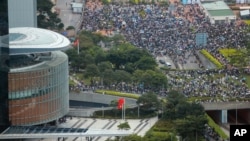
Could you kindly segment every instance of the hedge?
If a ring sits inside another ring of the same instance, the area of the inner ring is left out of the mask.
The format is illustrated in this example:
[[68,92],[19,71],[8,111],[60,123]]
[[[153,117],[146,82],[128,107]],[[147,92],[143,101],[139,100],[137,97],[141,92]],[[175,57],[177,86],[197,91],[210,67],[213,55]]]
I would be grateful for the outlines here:
[[137,99],[141,96],[137,94],[128,93],[124,93],[115,91],[107,90],[96,90],[95,92],[100,94],[104,94],[102,93],[109,95],[117,96],[130,98]]
[[229,138],[224,132],[224,130],[223,132],[219,125],[217,125],[211,117],[206,114],[206,116],[208,120],[208,125],[213,128],[216,133],[222,138],[224,139],[228,139]]
[[238,55],[242,55],[241,51],[239,50],[234,49],[230,48],[226,49],[221,49],[219,50],[220,54],[221,54],[225,57],[228,57]]
[[248,25],[250,25],[250,20],[244,20],[244,22]]
[[203,48],[200,52],[208,59],[213,63],[217,66],[216,67],[220,69],[223,68],[223,65],[215,58],[207,51],[204,49]]

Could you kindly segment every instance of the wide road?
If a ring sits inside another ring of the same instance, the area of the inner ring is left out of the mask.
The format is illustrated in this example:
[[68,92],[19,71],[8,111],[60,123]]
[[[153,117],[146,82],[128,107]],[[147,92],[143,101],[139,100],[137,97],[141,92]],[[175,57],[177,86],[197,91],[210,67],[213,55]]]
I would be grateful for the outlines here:
[[[56,7],[60,9],[59,17],[62,21],[62,24],[63,22],[65,28],[67,28],[69,26],[73,26],[77,29],[79,27],[81,19],[79,18],[81,18],[81,14],[76,14],[72,12],[71,5],[72,0],[57,0],[56,5]],[[84,0],[75,0],[75,2],[78,2],[80,3]]]

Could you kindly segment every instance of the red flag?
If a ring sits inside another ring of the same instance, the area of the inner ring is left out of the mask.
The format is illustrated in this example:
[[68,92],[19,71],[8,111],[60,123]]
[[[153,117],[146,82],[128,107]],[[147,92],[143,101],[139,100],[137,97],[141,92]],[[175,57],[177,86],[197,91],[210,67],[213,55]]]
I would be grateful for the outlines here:
[[76,39],[74,42],[74,46],[77,46],[79,43],[79,39]]
[[118,109],[122,109],[123,106],[125,101],[124,98],[120,98],[118,101],[118,106],[117,107]]

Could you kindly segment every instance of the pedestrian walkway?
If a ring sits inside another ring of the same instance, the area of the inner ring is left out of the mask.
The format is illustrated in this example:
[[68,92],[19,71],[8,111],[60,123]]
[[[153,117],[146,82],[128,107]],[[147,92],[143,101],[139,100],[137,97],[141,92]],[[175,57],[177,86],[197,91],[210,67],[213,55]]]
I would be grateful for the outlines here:
[[[67,119],[65,123],[62,123],[58,125],[58,127],[63,128],[79,128],[98,129],[102,129],[106,130],[117,131],[119,130],[117,126],[121,123],[122,123],[125,121],[121,119],[100,119],[88,118],[74,117],[71,119]],[[126,120],[130,126],[129,132],[130,131],[140,136],[144,136],[149,129],[158,121],[158,117],[152,117],[154,118],[142,119],[128,119]],[[86,138],[84,137],[78,137],[74,138],[66,138],[66,141],[86,141]],[[104,141],[109,138],[112,139],[114,139],[114,137],[95,137],[94,136],[93,141]],[[29,141],[57,141],[57,139],[33,139],[31,140],[26,140]]]

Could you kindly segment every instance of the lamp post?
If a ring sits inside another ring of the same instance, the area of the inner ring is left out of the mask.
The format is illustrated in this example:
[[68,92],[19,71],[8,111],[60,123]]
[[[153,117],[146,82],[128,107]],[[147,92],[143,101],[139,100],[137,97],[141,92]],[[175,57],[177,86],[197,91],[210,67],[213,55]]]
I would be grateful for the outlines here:
[[138,119],[140,116],[140,104],[138,104]]
[[238,115],[237,108],[237,100],[236,102],[236,126],[238,123],[238,116],[237,113]]

